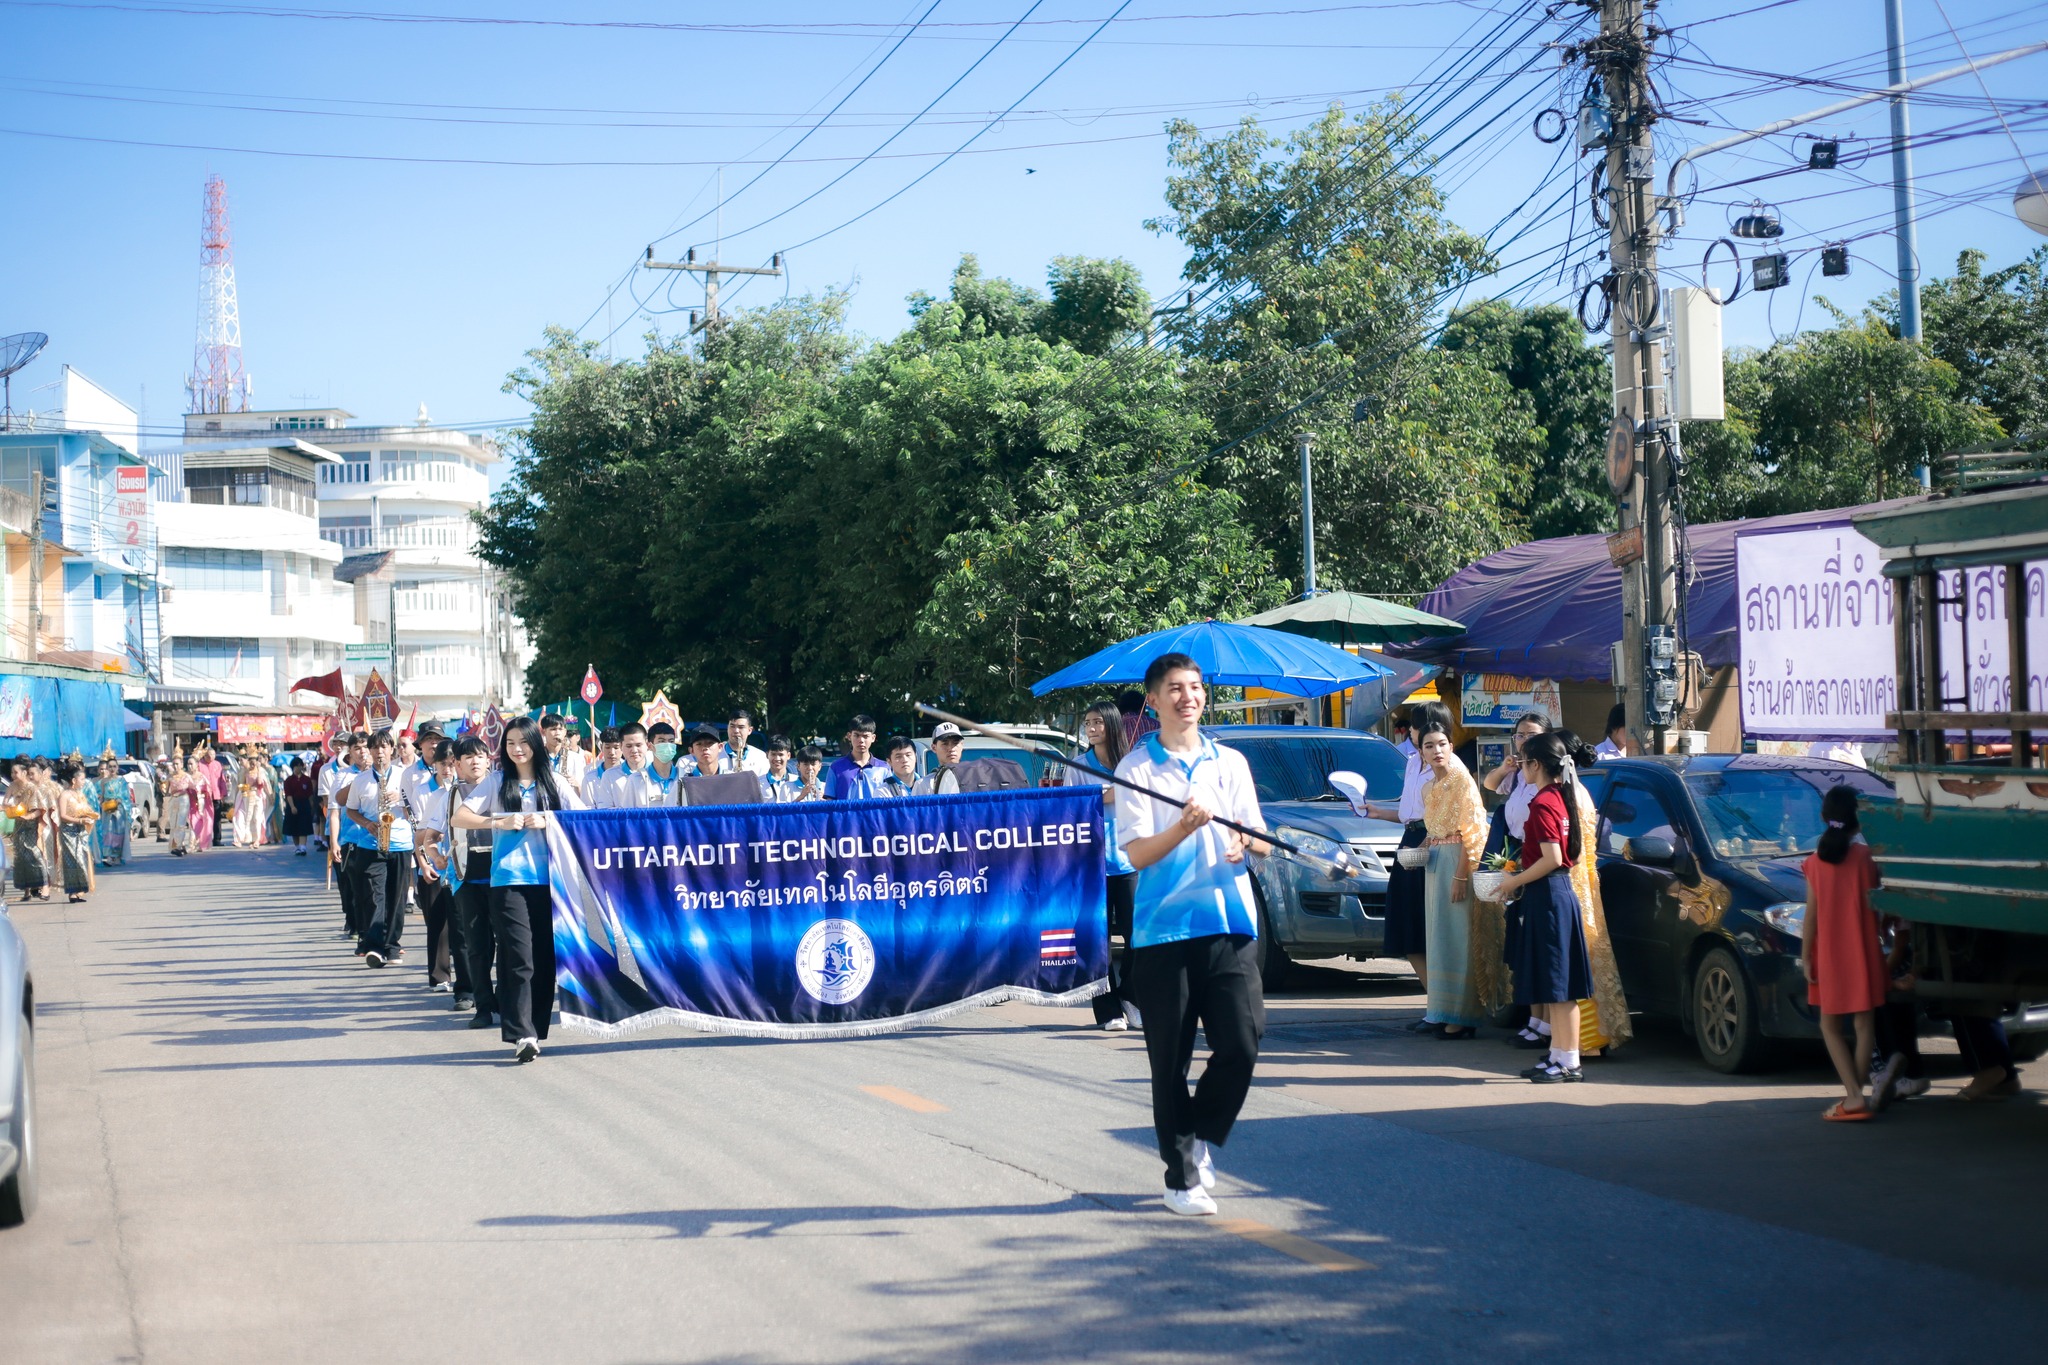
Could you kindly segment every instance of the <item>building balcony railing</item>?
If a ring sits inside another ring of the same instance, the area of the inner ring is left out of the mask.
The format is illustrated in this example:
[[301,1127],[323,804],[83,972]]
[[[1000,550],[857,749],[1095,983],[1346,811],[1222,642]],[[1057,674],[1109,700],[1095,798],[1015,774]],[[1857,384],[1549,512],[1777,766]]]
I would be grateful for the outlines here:
[[474,554],[478,542],[476,526],[467,520],[453,518],[376,527],[343,527],[323,526],[320,530],[321,538],[348,550],[357,551],[415,549],[444,549]]

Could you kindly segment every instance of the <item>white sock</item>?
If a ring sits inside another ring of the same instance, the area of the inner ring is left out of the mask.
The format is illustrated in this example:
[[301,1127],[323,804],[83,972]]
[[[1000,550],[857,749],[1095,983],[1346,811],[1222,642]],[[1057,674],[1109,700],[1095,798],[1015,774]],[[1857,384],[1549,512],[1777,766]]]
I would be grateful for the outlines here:
[[1537,1019],[1532,1019],[1531,1026],[1538,1035],[1544,1037],[1550,1037],[1552,1030],[1548,1021]]
[[1581,1064],[1581,1054],[1578,1048],[1553,1049],[1553,1056],[1557,1057],[1561,1066],[1567,1069],[1578,1069]]

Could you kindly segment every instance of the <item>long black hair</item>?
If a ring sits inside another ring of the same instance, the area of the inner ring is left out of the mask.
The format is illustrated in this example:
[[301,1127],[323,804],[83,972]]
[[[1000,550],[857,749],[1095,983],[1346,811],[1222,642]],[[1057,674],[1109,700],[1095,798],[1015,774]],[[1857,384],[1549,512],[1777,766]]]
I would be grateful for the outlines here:
[[1577,813],[1577,782],[1566,777],[1567,759],[1575,763],[1567,744],[1557,731],[1528,737],[1522,744],[1522,757],[1535,762],[1560,790],[1566,812],[1566,840],[1565,851],[1567,863],[1575,863],[1580,855],[1582,836]]
[[1860,831],[1858,795],[1854,789],[1845,785],[1837,785],[1829,789],[1822,798],[1821,812],[1828,825],[1817,841],[1816,854],[1824,862],[1837,865],[1844,860],[1854,838]]
[[552,765],[540,739],[541,727],[529,717],[519,716],[508,722],[501,736],[498,756],[501,778],[499,805],[503,811],[516,812],[523,809],[517,769],[507,756],[507,746],[517,737],[529,747],[536,776],[535,804],[539,810],[553,810],[562,808],[562,799],[554,781]]

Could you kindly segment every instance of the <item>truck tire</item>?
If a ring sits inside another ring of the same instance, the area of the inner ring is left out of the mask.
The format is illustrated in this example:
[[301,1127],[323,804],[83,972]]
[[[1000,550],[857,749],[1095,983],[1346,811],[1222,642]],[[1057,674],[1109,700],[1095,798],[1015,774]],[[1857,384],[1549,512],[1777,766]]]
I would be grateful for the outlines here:
[[1709,949],[1698,963],[1688,995],[1688,1014],[1697,1046],[1706,1065],[1727,1075],[1753,1071],[1760,1063],[1766,1046],[1757,1021],[1757,1011],[1752,991],[1736,953],[1723,945]]
[[2023,1064],[2037,1060],[2048,1052],[2048,1031],[2013,1035],[2009,1040],[2009,1046],[2014,1062]]
[[1280,991],[1287,982],[1293,963],[1279,943],[1272,927],[1264,893],[1253,880],[1254,897],[1258,918],[1257,958],[1263,992],[1269,995]]
[[17,1033],[18,1054],[10,1140],[19,1155],[15,1168],[0,1185],[0,1227],[16,1226],[26,1221],[35,1211],[38,1189],[38,1148],[36,1131],[33,1036],[28,1020],[24,1019]]

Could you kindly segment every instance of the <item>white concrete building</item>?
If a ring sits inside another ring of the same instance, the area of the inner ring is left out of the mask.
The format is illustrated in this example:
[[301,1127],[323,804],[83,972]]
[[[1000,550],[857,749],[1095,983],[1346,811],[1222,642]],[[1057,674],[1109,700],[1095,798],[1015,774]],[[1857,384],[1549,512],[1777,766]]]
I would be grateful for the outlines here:
[[343,551],[320,537],[314,490],[318,468],[339,462],[339,457],[294,437],[204,441],[147,455],[158,472],[176,472],[180,486],[160,487],[154,506],[159,541],[164,685],[174,690],[198,689],[220,704],[291,705],[290,683],[339,665],[345,645],[362,641],[352,588],[334,578]]
[[319,536],[346,559],[339,576],[352,599],[353,619],[367,641],[396,640],[395,690],[404,704],[417,703],[421,718],[451,716],[488,701],[516,710],[523,707],[523,677],[532,653],[511,606],[509,590],[476,555],[477,530],[469,515],[488,501],[490,470],[501,458],[492,442],[468,433],[431,429],[422,418],[414,427],[347,426],[351,414],[336,408],[189,415],[188,440],[258,432],[270,438],[313,442],[336,458],[320,463],[315,478]]

